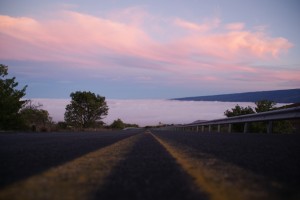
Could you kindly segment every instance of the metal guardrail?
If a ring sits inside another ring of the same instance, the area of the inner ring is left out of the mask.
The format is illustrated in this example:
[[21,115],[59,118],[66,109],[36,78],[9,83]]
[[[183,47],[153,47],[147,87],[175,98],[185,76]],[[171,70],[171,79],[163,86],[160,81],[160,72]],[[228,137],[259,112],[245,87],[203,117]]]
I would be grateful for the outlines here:
[[267,121],[267,131],[268,133],[272,133],[273,125],[273,121],[283,120],[296,119],[300,119],[300,107],[296,107],[294,108],[290,108],[271,111],[264,112],[260,113],[244,115],[240,116],[226,118],[207,121],[182,125],[169,126],[161,128],[159,129],[164,130],[178,130],[182,131],[187,130],[193,130],[199,132],[199,131],[204,132],[205,127],[208,126],[209,130],[210,133],[212,129],[212,126],[218,126],[218,132],[222,131],[221,130],[221,125],[228,125],[228,132],[232,132],[232,124],[243,123],[244,125],[244,133],[248,132],[249,124],[249,123],[254,122],[260,122]]

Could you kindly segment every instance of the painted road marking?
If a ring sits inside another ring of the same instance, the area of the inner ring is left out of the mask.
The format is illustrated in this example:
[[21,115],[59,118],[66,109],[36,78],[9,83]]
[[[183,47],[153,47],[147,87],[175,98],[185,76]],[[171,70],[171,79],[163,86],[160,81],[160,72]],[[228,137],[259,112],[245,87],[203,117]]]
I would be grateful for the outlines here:
[[106,177],[110,175],[110,174],[120,161],[126,158],[126,154],[131,150],[134,145],[140,138],[142,134],[138,134],[117,142],[111,145],[85,155],[65,164],[48,170],[40,174],[30,177],[24,181],[20,181],[6,187],[0,191],[0,199],[20,199],[24,200],[41,199],[47,199],[51,200],[56,199],[90,199],[96,191],[104,182]]
[[[107,179],[132,150],[134,146],[145,134],[139,134],[122,140],[111,145],[90,153],[60,166],[51,169],[22,181],[17,182],[7,187],[0,191],[0,199],[59,199],[90,199],[94,198],[97,191],[105,184]],[[222,161],[212,156],[203,153],[186,146],[181,145],[175,142],[151,133],[151,130],[144,133],[151,135],[161,145],[165,148],[170,155],[176,160],[179,165],[194,181],[199,190],[209,195],[209,198],[213,200],[262,199],[275,199],[272,193],[268,193],[268,190],[264,190],[266,186],[263,178],[232,164]]]
[[[167,140],[159,137],[159,134],[151,134],[176,160],[179,164],[190,176],[194,178],[195,183],[202,191],[207,192],[211,200],[237,200],[244,199],[242,200],[265,199],[278,199],[277,195],[270,192],[265,188],[270,187],[265,185],[266,181],[261,177],[234,165],[220,160],[210,155],[195,151],[188,147],[184,146],[184,147]],[[196,156],[191,154],[191,152],[199,154]]]

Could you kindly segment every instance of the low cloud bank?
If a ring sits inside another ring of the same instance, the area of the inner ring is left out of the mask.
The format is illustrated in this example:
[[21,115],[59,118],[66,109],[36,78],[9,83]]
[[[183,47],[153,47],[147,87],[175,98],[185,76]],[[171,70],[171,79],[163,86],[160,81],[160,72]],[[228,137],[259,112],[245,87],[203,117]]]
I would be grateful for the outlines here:
[[[105,121],[110,121],[116,118],[120,118],[125,121],[131,123],[136,123],[143,126],[146,125],[156,125],[160,123],[171,124],[190,123],[197,120],[207,120],[219,118],[223,118],[225,116],[223,114],[225,110],[233,107],[238,103],[220,102],[206,102],[186,101],[164,100],[109,100],[108,102],[110,109],[109,115]],[[247,106],[253,106],[253,103],[239,103],[240,105]]]
[[[156,125],[160,123],[169,124],[173,124],[190,123],[197,120],[209,120],[221,118],[224,118],[224,111],[232,108],[237,104],[244,107],[249,106],[254,107],[255,103],[235,102],[223,102],[201,101],[186,101],[164,100],[118,100],[108,99],[107,101],[109,108],[109,114],[103,121],[107,124],[111,124],[114,120],[119,118],[128,123],[134,123],[141,126],[152,125]],[[33,99],[34,102],[43,104],[43,109],[48,110],[54,121],[63,121],[64,117],[65,107],[70,101],[69,99]]]

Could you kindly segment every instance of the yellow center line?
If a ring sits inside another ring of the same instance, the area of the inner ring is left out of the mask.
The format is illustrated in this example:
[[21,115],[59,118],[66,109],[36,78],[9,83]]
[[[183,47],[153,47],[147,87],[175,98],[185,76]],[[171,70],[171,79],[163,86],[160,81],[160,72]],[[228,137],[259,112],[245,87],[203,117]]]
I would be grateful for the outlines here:
[[268,199],[278,199],[275,195],[265,190],[269,185],[266,186],[266,180],[262,177],[261,177],[232,164],[220,160],[210,155],[199,152],[191,148],[178,145],[151,133],[154,138],[173,156],[181,167],[193,178],[195,183],[203,193],[205,191],[212,200],[241,200]]
[[113,169],[117,166],[119,162],[123,160],[130,151],[135,143],[143,136],[139,134],[117,142],[111,145],[90,153],[57,167],[48,170],[40,174],[32,176],[25,180],[17,182],[7,187],[0,191],[0,199],[20,199],[24,200],[39,199],[64,199],[68,200],[79,199],[88,199],[92,198],[94,193],[105,182],[105,178],[109,176]]

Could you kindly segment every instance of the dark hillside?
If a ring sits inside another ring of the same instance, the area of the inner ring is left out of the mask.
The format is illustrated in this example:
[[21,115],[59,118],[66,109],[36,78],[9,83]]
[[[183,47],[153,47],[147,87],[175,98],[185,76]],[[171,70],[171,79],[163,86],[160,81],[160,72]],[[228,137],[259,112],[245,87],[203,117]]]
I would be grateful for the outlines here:
[[217,95],[207,96],[200,96],[192,97],[176,98],[172,100],[191,101],[212,101],[233,102],[256,102],[262,100],[269,100],[273,101],[277,103],[299,103],[300,101],[300,89],[291,89],[287,90],[278,90],[270,91],[248,92],[244,93],[228,94]]

